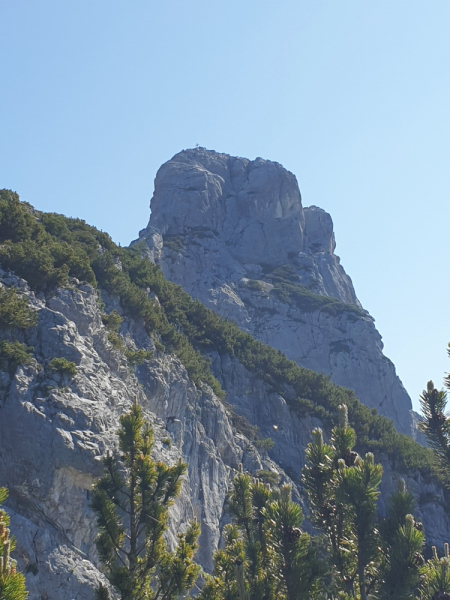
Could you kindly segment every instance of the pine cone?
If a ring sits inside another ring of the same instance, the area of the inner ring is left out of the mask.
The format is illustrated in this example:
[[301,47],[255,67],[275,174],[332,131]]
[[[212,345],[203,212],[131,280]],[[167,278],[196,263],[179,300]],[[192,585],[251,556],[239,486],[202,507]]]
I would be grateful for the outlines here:
[[302,533],[300,529],[298,528],[292,528],[288,533],[288,538],[290,542],[293,542],[297,540],[301,537]]
[[343,456],[344,460],[347,467],[350,467],[354,465],[358,457],[359,456],[357,452],[353,451],[349,451]]

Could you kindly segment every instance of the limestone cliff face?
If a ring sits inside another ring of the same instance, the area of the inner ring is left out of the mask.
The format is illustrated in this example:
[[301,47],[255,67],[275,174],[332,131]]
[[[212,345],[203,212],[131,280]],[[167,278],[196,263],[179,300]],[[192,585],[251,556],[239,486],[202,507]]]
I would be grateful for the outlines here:
[[[155,432],[155,457],[172,465],[181,456],[189,465],[180,497],[172,509],[169,542],[191,517],[198,516],[201,526],[200,549],[197,558],[205,570],[211,570],[213,552],[219,543],[222,526],[227,522],[226,495],[239,464],[252,475],[262,470],[277,474],[281,483],[291,483],[296,501],[303,504],[300,475],[312,429],[322,423],[310,417],[300,419],[289,407],[289,388],[282,396],[243,367],[238,360],[211,349],[212,368],[227,393],[227,400],[234,412],[260,428],[262,436],[273,438],[275,445],[269,455],[259,451],[244,434],[238,420],[207,386],[195,387],[177,358],[159,351],[141,323],[125,317],[119,332],[127,346],[152,351],[153,357],[131,371],[124,354],[113,347],[103,326],[97,292],[91,286],[72,279],[69,287],[56,290],[47,296],[34,294],[25,281],[0,269],[0,286],[14,287],[38,314],[38,326],[22,332],[1,330],[1,339],[14,339],[34,347],[32,364],[0,373],[0,483],[10,489],[11,527],[18,543],[15,556],[26,575],[31,600],[94,600],[94,588],[104,579],[99,569],[94,543],[96,531],[94,518],[89,506],[93,482],[102,473],[102,457],[116,446],[119,417],[128,410],[136,396]],[[416,517],[423,520],[429,541],[441,546],[448,538],[450,520],[442,490],[415,471],[403,475],[417,499]],[[77,374],[73,377],[52,372],[48,363],[54,358],[64,358],[76,364]],[[384,491],[394,489],[400,475],[385,461]],[[107,313],[114,309],[122,313],[118,299],[103,292]],[[386,496],[384,492],[379,502],[382,511]]]
[[[71,289],[58,289],[52,297],[36,296],[22,279],[0,271],[0,286],[14,286],[38,313],[38,327],[20,333],[18,340],[34,346],[34,362],[27,367],[17,367],[14,373],[2,372],[0,386],[0,480],[10,491],[11,527],[18,542],[15,556],[26,575],[31,600],[94,600],[94,590],[104,578],[99,569],[94,543],[96,531],[94,518],[89,506],[92,484],[102,471],[102,457],[116,446],[119,417],[128,410],[136,396],[155,432],[155,457],[172,464],[181,456],[188,464],[188,472],[179,498],[172,510],[169,542],[193,515],[200,520],[202,531],[197,559],[206,571],[211,571],[213,552],[218,546],[223,525],[227,522],[226,495],[239,464],[250,473],[266,470],[278,475],[281,483],[291,483],[296,500],[308,511],[302,497],[300,475],[312,429],[322,424],[311,416],[299,420],[284,398],[246,370],[237,359],[212,351],[210,355],[214,372],[220,380],[234,411],[259,427],[263,436],[273,438],[275,445],[269,455],[260,452],[234,425],[229,411],[207,386],[196,388],[177,358],[158,351],[140,323],[125,317],[120,332],[128,346],[154,351],[154,357],[130,372],[125,356],[111,345],[102,322],[97,293],[92,287],[73,280]],[[450,530],[450,519],[442,490],[412,471],[404,476],[417,501],[415,516],[424,522],[428,541],[443,547]],[[73,361],[78,367],[74,378],[48,371],[48,362],[55,357]],[[385,460],[380,508],[383,512],[387,492],[394,490],[399,476]],[[121,309],[117,299],[102,293],[108,311]],[[2,331],[2,337],[8,339],[8,331]]]
[[390,360],[384,356],[381,338],[370,315],[361,308],[351,281],[334,253],[335,243],[331,216],[316,206],[303,208],[296,177],[277,163],[259,159],[251,161],[199,148],[180,152],[160,168],[156,177],[149,226],[138,235],[149,258],[161,266],[165,276],[221,315],[232,319],[242,328],[264,342],[280,350],[300,365],[329,375],[334,382],[353,390],[363,403],[392,419],[400,432],[412,434],[411,402]]
[[[245,436],[236,431],[224,406],[206,385],[201,391],[191,382],[184,368],[176,358],[158,351],[142,326],[129,319],[123,321],[121,333],[129,347],[154,351],[154,357],[130,372],[125,355],[113,348],[103,325],[96,289],[73,280],[71,289],[58,289],[52,297],[35,296],[25,281],[0,270],[0,287],[15,287],[38,313],[38,326],[22,333],[1,331],[3,339],[13,336],[35,348],[31,365],[16,368],[15,373],[1,372],[0,387],[0,482],[10,490],[8,509],[11,513],[11,527],[18,542],[15,554],[21,569],[27,572],[27,585],[31,600],[94,600],[94,588],[104,579],[98,568],[94,539],[96,535],[95,520],[89,506],[92,484],[102,474],[102,459],[108,451],[116,448],[119,417],[129,409],[135,397],[144,408],[155,434],[155,457],[172,465],[180,456],[189,464],[181,494],[173,508],[169,540],[175,540],[176,533],[195,515],[200,521],[202,530],[198,560],[206,570],[212,570],[212,554],[219,542],[226,494],[239,462],[251,473],[264,469],[278,472],[286,479],[281,469],[268,456],[261,456]],[[49,371],[48,362],[55,357],[74,361],[78,373],[72,378]],[[109,310],[121,310],[118,300],[103,293],[102,298]]]

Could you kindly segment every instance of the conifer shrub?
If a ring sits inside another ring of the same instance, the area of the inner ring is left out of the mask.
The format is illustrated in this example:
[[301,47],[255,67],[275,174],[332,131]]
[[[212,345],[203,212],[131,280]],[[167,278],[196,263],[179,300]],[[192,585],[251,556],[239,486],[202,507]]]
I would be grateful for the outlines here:
[[[120,452],[105,457],[103,476],[95,485],[92,497],[92,508],[97,517],[98,535],[96,541],[97,550],[109,581],[119,593],[122,600],[175,600],[193,587],[200,569],[193,561],[200,529],[196,519],[189,524],[184,534],[179,533],[176,549],[170,553],[163,537],[168,525],[169,509],[178,495],[187,466],[180,461],[172,467],[160,461],[154,461],[151,456],[153,445],[153,432],[145,420],[140,406],[135,402],[131,410],[120,419],[120,428],[118,432]],[[104,587],[100,585],[96,597],[107,599],[109,595]]]
[[108,339],[116,351],[125,352],[126,348],[125,343],[119,333],[120,327],[124,319],[117,313],[114,309],[111,313],[107,314],[102,314],[102,321],[108,331]]
[[102,314],[102,321],[106,328],[110,331],[117,333],[119,332],[123,319],[118,313],[118,312],[114,310],[110,312],[112,313],[106,314],[107,313]]
[[259,439],[257,439],[253,442],[255,446],[259,451],[266,452],[270,450],[274,447],[275,443],[274,442],[271,438],[263,438]]
[[[9,526],[9,516],[4,510],[0,508],[0,600],[26,600],[28,596],[25,583],[25,578],[23,574],[17,571],[17,564],[15,560],[11,558],[11,552],[13,552],[15,547],[15,540],[10,531]],[[6,488],[0,488],[0,507],[5,501],[8,494]]]
[[153,352],[141,349],[135,350],[131,349],[127,349],[125,353],[129,365],[132,367],[138,366],[142,364],[147,360],[153,359]]
[[8,190],[0,190],[0,262],[3,268],[10,269],[26,279],[30,286],[37,291],[53,288],[67,283],[69,275],[90,283],[95,284],[95,277],[89,263],[89,256],[86,250],[86,240],[79,241],[76,231],[70,232],[65,217],[58,215],[45,215],[37,212],[29,205],[20,202],[18,195]]
[[32,356],[33,348],[17,341],[8,341],[4,340],[0,342],[0,367],[5,370],[9,371],[12,376],[18,366],[24,366],[29,364],[33,361]]
[[16,328],[21,329],[25,329],[36,326],[37,322],[37,312],[31,309],[26,299],[19,296],[16,289],[12,287],[10,288],[0,288],[0,327],[7,329]]
[[260,281],[259,280],[249,279],[247,282],[247,286],[248,288],[253,290],[260,291],[262,290],[262,286]]
[[175,252],[180,252],[184,247],[184,236],[178,234],[174,235],[169,235],[167,234],[163,236],[164,246],[170,249]]
[[262,265],[265,278],[275,285],[271,293],[282,302],[290,305],[294,304],[301,310],[305,312],[313,312],[319,310],[326,312],[335,316],[347,311],[350,319],[355,319],[360,316],[363,316],[364,312],[356,306],[344,303],[334,298],[316,294],[305,286],[301,284],[301,279],[290,265],[285,265],[276,267],[272,265],[267,264]]
[[112,345],[114,349],[120,352],[125,352],[126,346],[124,341],[121,336],[117,333],[111,330],[108,334],[108,339],[109,341]]
[[[276,487],[277,482],[273,477],[271,483],[252,478],[249,474],[240,472],[234,479],[228,505],[232,523],[225,526],[223,532],[224,546],[214,554],[214,570],[212,576],[207,576],[205,585],[199,596],[199,600],[256,600],[260,599],[281,600],[318,599],[324,597],[323,577],[325,573],[324,562],[319,556],[310,536],[301,529],[303,518],[302,508],[291,500],[291,488],[287,486]],[[267,476],[269,472],[258,472],[257,477]]]
[[57,372],[64,374],[70,377],[74,377],[77,373],[77,368],[74,362],[69,361],[62,357],[60,358],[54,358],[49,362],[48,367],[50,371]]

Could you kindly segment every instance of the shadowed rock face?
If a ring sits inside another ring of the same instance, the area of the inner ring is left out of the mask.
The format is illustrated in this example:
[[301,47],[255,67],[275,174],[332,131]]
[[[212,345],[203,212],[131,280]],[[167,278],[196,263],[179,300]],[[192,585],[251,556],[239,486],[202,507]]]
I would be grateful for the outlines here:
[[149,226],[139,233],[149,258],[161,266],[165,276],[221,315],[232,319],[244,330],[281,351],[300,365],[330,375],[334,382],[354,390],[361,401],[393,420],[400,432],[412,434],[411,401],[396,373],[394,365],[382,354],[383,344],[370,315],[361,308],[351,281],[334,253],[335,243],[332,220],[329,214],[315,206],[303,207],[296,177],[279,164],[259,158],[253,161],[199,148],[180,152],[161,167],[156,176]]

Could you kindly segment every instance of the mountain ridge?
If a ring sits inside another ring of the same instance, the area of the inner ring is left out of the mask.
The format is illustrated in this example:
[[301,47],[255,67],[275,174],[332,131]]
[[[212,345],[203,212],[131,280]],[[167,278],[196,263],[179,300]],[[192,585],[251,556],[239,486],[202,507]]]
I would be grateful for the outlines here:
[[149,223],[146,229],[140,231],[138,243],[144,244],[146,256],[161,267],[166,278],[180,285],[191,295],[224,317],[233,319],[243,330],[282,352],[299,365],[330,376],[333,381],[354,391],[363,403],[392,419],[400,432],[415,435],[411,401],[395,371],[394,365],[383,353],[383,345],[373,319],[361,306],[351,281],[334,253],[335,241],[331,216],[315,205],[303,209],[300,191],[295,176],[278,164],[258,158],[252,161],[199,148],[180,152],[160,168],[156,176]]
[[[203,526],[198,559],[206,570],[212,570],[211,556],[220,541],[221,529],[226,519],[226,494],[240,465],[255,477],[271,476],[292,486],[295,499],[303,505],[300,475],[312,429],[320,425],[327,433],[335,422],[338,405],[348,403],[350,420],[358,431],[360,452],[371,448],[386,469],[379,509],[384,511],[386,498],[402,475],[417,499],[417,516],[424,521],[429,541],[442,545],[450,528],[450,520],[445,493],[432,470],[431,453],[395,431],[392,423],[359,403],[354,394],[331,383],[327,377],[302,368],[189,297],[179,286],[165,280],[159,268],[140,255],[142,248],[119,248],[107,235],[79,220],[37,211],[9,191],[0,191],[0,288],[5,290],[0,299],[16,293],[22,307],[25,300],[36,318],[4,322],[0,326],[1,352],[15,341],[22,347],[22,355],[0,355],[0,454],[0,480],[10,491],[11,524],[18,541],[17,558],[27,577],[30,600],[69,598],[93,600],[95,587],[102,579],[93,542],[97,528],[88,502],[92,483],[101,473],[101,458],[116,447],[119,418],[137,398],[155,432],[157,458],[172,464],[180,457],[188,463],[188,472],[181,495],[171,513],[169,541],[190,517],[197,516]],[[120,316],[119,329],[114,337],[108,323],[113,310]],[[127,357],[143,350],[146,357],[141,364],[132,364]],[[69,373],[53,366],[73,363]],[[276,445],[269,451],[264,439],[272,437]]]

